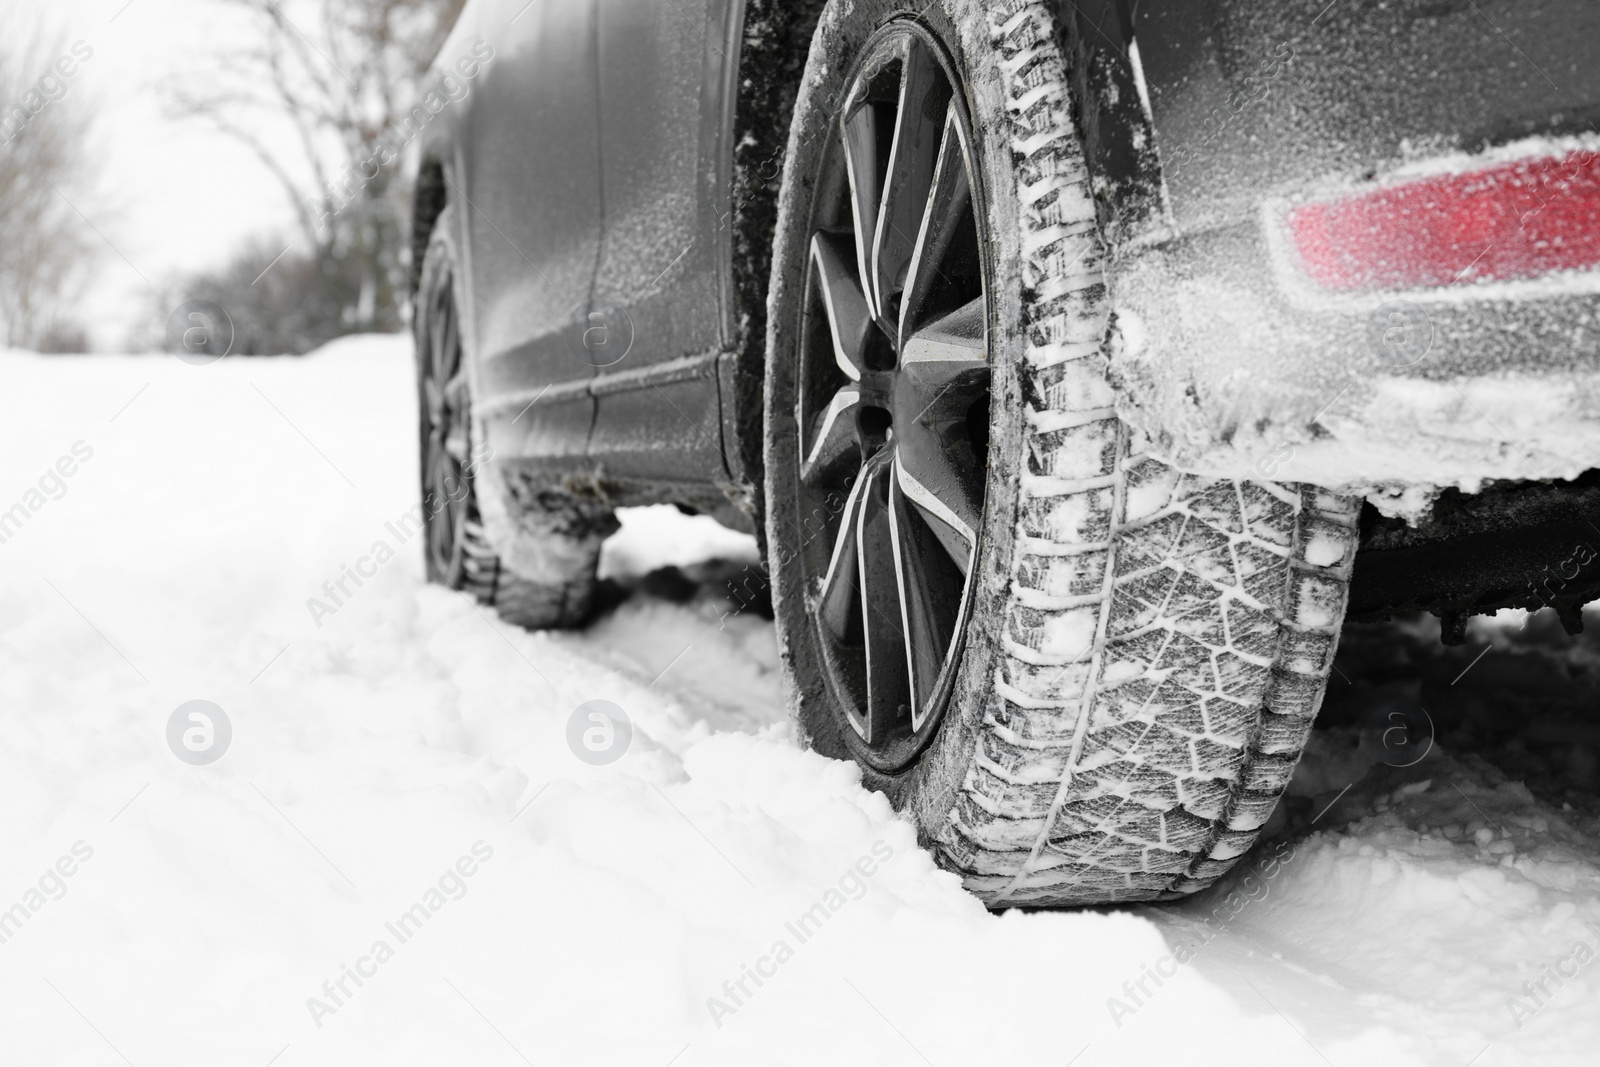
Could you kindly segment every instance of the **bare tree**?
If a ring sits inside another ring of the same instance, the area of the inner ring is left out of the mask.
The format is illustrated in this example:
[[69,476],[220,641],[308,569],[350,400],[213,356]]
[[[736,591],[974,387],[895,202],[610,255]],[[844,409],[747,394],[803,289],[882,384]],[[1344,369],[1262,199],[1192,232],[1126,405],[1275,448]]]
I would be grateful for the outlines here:
[[[283,0],[212,0],[244,10],[258,29],[257,42],[225,56],[218,66],[175,88],[172,101],[179,113],[201,117],[251,148],[293,201],[301,236],[314,259],[332,263],[332,273],[360,278],[350,304],[339,311],[345,328],[396,329],[405,277],[404,247],[405,181],[398,168],[395,133],[419,95],[421,80],[465,0]],[[288,159],[264,128],[288,133],[297,150]]]
[[14,9],[0,16],[0,191],[0,313],[7,345],[45,350],[86,346],[82,328],[72,321],[71,301],[86,281],[90,263],[98,250],[72,203],[85,193],[93,114],[72,81],[93,50],[82,41],[70,43]]

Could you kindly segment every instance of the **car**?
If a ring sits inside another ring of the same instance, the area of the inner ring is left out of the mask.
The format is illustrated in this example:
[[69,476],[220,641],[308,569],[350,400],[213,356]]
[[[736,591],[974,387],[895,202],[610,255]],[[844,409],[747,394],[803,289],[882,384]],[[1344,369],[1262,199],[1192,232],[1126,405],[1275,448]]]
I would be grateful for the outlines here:
[[1552,606],[1571,627],[1600,589],[1596,391],[1600,265],[1600,7],[1574,0],[1331,0],[469,0],[440,52],[415,121],[414,302],[428,575],[531,627],[580,625],[593,609],[598,555],[618,507],[670,502],[758,536],[798,734],[890,797],[937,861],[993,909],[1175,899],[1211,885],[1253,847],[1308,742],[1344,622],[1428,611],[1456,643],[1473,613]]

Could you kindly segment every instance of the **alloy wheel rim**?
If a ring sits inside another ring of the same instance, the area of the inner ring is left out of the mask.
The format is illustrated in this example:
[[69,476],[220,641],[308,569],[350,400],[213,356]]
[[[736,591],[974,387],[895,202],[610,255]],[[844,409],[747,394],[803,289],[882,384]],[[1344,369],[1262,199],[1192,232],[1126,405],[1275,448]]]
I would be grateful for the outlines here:
[[434,294],[428,326],[428,347],[421,399],[426,421],[422,462],[423,499],[429,560],[438,576],[452,587],[459,587],[464,577],[465,556],[464,533],[470,496],[467,490],[468,419],[466,384],[461,364],[458,328],[448,277]]
[[964,92],[944,48],[919,22],[892,21],[867,42],[831,125],[810,229],[796,409],[801,515],[822,516],[822,531],[803,530],[807,603],[833,695],[868,762],[886,771],[905,766],[932,739],[948,701],[973,597],[986,493],[990,373],[982,204]]

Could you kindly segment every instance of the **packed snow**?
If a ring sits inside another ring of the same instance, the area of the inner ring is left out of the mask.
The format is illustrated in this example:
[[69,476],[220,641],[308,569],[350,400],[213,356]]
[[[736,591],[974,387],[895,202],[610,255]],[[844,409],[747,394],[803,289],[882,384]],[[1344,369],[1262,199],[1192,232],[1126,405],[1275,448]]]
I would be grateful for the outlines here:
[[[1592,1063],[1600,1040],[1599,642],[1560,637],[1541,618],[1477,621],[1466,649],[1441,649],[1422,623],[1350,633],[1320,731],[1266,837],[1221,886],[1175,906],[991,914],[918,849],[912,829],[846,765],[799,749],[788,724],[771,623],[721,586],[756,564],[750,541],[667,508],[630,512],[604,557],[616,603],[582,633],[524,633],[422,578],[419,541],[404,521],[415,498],[415,402],[405,338],[349,339],[304,359],[229,359],[201,368],[163,357],[0,357],[12,408],[0,431],[0,797],[0,986],[6,1008],[0,1060],[21,1064],[241,1064],[910,1065],[1214,1063],[1499,1065]],[[1437,736],[1406,733],[1420,761],[1374,745],[1397,707],[1421,704]]]

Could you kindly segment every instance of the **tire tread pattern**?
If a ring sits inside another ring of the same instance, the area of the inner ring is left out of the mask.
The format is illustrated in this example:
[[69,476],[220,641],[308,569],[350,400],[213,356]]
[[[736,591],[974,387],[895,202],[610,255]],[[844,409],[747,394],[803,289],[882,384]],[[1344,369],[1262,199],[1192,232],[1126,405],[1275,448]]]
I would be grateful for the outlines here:
[[965,776],[943,825],[924,829],[938,860],[992,906],[1039,906],[1173,898],[1207,887],[1251,847],[1288,781],[1310,729],[1334,655],[1356,541],[1356,501],[1314,488],[1186,475],[1139,451],[1132,431],[1118,418],[1107,376],[1108,299],[1103,245],[1050,6],[1037,0],[1004,0],[985,7],[989,45],[999,57],[1020,211],[1026,363],[1022,370],[1026,445],[999,668]]

